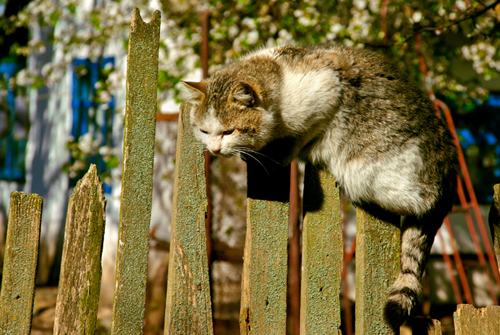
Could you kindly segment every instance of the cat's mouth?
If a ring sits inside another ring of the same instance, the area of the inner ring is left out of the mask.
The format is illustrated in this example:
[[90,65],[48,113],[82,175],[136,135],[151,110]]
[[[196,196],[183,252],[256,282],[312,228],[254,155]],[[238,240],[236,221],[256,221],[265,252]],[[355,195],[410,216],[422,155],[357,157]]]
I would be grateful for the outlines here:
[[205,151],[208,151],[211,155],[219,157],[228,158],[233,156],[237,154],[238,152],[233,151],[229,152],[224,151],[224,152],[221,151],[215,152],[207,148],[205,148]]
[[218,152],[220,153],[214,153],[213,155],[220,157],[227,158],[231,157],[235,155],[235,153],[224,153]]

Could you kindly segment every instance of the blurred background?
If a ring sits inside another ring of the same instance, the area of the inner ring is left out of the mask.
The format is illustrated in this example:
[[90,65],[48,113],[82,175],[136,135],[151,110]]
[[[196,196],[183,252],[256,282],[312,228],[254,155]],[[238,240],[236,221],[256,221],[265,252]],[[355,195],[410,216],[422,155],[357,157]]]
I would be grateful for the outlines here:
[[[493,274],[488,252],[489,236],[487,213],[493,194],[492,186],[500,180],[500,1],[429,1],[361,0],[329,1],[270,1],[120,0],[0,0],[0,269],[3,259],[10,193],[15,190],[39,194],[44,198],[33,334],[51,334],[62,250],[67,202],[73,188],[92,163],[96,164],[105,187],[107,217],[103,257],[103,274],[99,318],[102,335],[109,332],[115,267],[119,209],[127,47],[132,9],[137,6],[146,22],[156,8],[162,12],[154,185],[145,334],[162,334],[167,276],[178,111],[180,102],[177,97],[179,80],[200,80],[249,50],[291,43],[336,43],[374,50],[389,58],[432,98],[437,97],[449,107],[464,154],[468,173],[463,174],[465,189],[469,179],[475,192],[469,187],[465,196],[466,210],[457,196],[456,209],[450,216],[452,232],[444,226],[436,241],[424,281],[425,288],[419,314],[442,320],[444,334],[453,334],[452,315],[458,302],[469,302],[479,307],[498,303],[500,282]],[[211,187],[212,290],[215,334],[239,334],[240,284],[245,233],[246,165],[237,157],[229,159],[214,158],[211,163]],[[346,200],[344,207],[345,246],[348,265],[343,287],[343,333],[352,334],[354,290],[354,256],[355,212]],[[297,321],[294,302],[297,292],[290,291],[289,334],[296,334]],[[290,238],[296,237],[299,219],[291,221]]]

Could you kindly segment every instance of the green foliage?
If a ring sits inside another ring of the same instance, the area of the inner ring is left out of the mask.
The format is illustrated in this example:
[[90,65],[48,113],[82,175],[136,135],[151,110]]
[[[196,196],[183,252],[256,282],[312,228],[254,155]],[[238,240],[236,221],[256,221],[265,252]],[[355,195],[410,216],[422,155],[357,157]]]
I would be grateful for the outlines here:
[[[159,102],[174,98],[178,101],[178,84],[181,79],[200,80],[201,11],[209,11],[209,73],[213,73],[230,60],[256,48],[291,43],[337,43],[372,49],[386,55],[424,89],[429,89],[454,100],[460,113],[468,113],[477,102],[486,99],[488,95],[485,85],[500,74],[500,1],[425,0],[372,0],[295,1],[275,0],[209,0],[203,3],[195,0],[160,0],[162,15],[159,74]],[[34,0],[15,17],[0,17],[0,29],[10,34],[20,27],[44,26],[46,31],[52,28],[48,42],[32,39],[27,46],[13,45],[11,54],[29,55],[45,52],[47,42],[53,44],[58,54],[40,70],[19,72],[17,83],[35,88],[52,84],[63,78],[72,59],[86,52],[89,58],[100,58],[108,46],[121,41],[124,49],[128,48],[128,34],[132,7],[139,7],[146,22],[153,12],[146,0],[107,1],[91,10],[83,9],[79,1]],[[123,67],[108,76],[102,89],[111,92],[123,83],[125,75]],[[76,159],[82,158],[74,139],[67,143]],[[422,72],[419,61],[421,55],[429,72],[427,78]],[[117,164],[112,157],[105,166]],[[417,36],[421,36],[421,48],[417,42]]]
[[[373,49],[386,54],[415,81],[455,99],[463,106],[479,99],[486,99],[488,91],[483,87],[483,81],[498,77],[500,70],[500,1],[488,2],[454,0],[372,1],[358,0],[316,1],[210,0],[202,5],[199,1],[162,0],[162,35],[159,90],[163,92],[162,99],[177,96],[178,90],[174,88],[180,81],[201,66],[199,57],[201,42],[200,12],[207,9],[210,13],[210,72],[215,71],[228,61],[258,47],[292,43],[339,43]],[[64,25],[64,31],[55,31],[53,42],[67,54],[71,55],[82,46],[89,46],[91,51],[100,51],[116,38],[126,41],[132,7],[138,6],[147,18],[151,13],[145,0],[137,2],[126,0],[118,2],[109,1],[91,11],[77,11],[79,4],[76,0],[68,0],[62,5],[53,0],[34,0],[17,18],[0,18],[0,26],[9,31],[23,25],[28,26],[42,22],[46,25],[56,27],[60,24]],[[49,82],[59,79],[58,69],[68,65],[63,62],[47,67],[44,79]],[[32,41],[28,47],[16,47],[18,53],[27,54],[39,51],[42,47],[38,41]],[[424,57],[429,73],[429,80],[425,82],[417,59],[421,53]],[[454,65],[458,61],[464,71],[476,73],[465,78]],[[422,48],[418,49],[415,38],[418,33],[422,38]]]

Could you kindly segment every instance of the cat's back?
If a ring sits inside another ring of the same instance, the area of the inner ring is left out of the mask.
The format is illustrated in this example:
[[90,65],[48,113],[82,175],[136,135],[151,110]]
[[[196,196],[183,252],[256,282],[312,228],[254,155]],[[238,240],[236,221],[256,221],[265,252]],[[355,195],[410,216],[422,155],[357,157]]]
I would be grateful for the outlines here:
[[382,73],[386,76],[394,76],[399,77],[398,73],[389,61],[382,56],[370,51],[341,45],[315,45],[307,46],[294,45],[290,46],[282,46],[260,49],[248,54],[241,59],[241,61],[259,59],[271,59],[287,70],[298,71],[327,71],[332,70],[344,72],[338,74],[342,75],[354,70],[357,74],[370,77],[379,75]]

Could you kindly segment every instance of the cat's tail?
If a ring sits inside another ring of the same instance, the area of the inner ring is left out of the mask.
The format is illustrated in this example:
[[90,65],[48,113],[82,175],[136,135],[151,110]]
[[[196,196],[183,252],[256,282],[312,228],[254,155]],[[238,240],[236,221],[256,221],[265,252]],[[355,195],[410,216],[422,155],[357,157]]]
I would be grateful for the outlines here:
[[388,323],[394,330],[398,329],[413,312],[418,303],[419,297],[422,291],[422,287],[420,280],[423,274],[435,236],[447,213],[442,212],[439,214],[434,211],[433,215],[426,215],[422,218],[418,218],[414,216],[404,216],[402,222],[401,251],[401,259],[400,272],[396,280],[391,287],[389,296],[385,306],[384,313],[385,318]]

